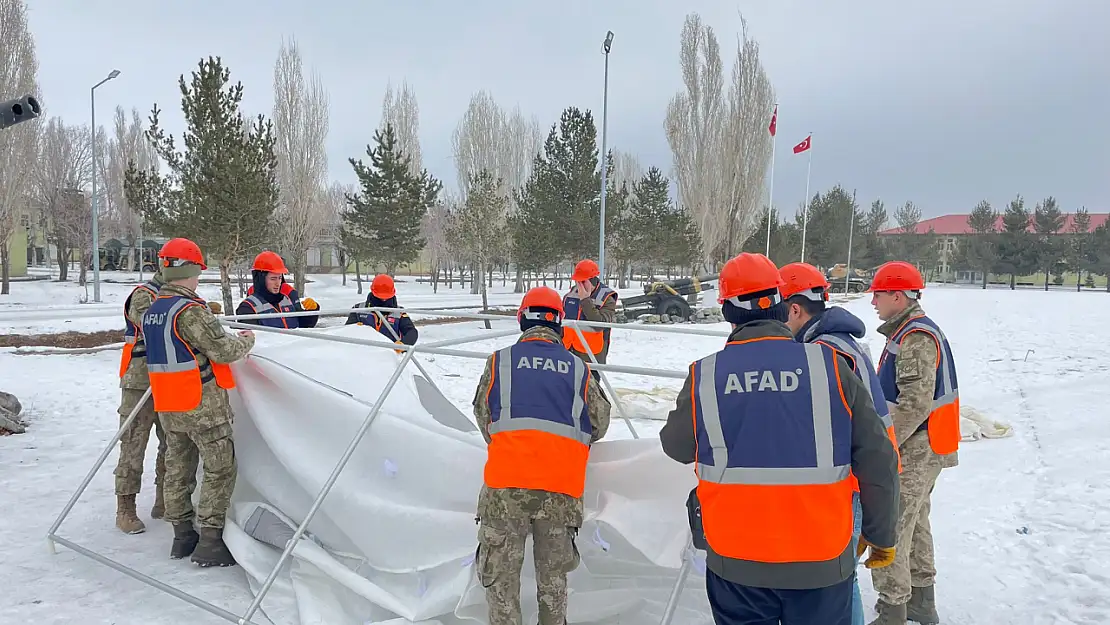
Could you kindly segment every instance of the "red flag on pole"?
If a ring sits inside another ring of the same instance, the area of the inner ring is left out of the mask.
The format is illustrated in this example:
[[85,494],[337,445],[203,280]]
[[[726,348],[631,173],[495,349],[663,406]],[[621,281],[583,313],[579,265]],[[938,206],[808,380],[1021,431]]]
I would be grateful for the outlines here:
[[776,135],[777,125],[777,105],[775,105],[772,117],[768,129],[771,136],[773,137]]
[[793,154],[799,154],[809,150],[811,147],[811,136],[807,136],[807,138],[793,147]]

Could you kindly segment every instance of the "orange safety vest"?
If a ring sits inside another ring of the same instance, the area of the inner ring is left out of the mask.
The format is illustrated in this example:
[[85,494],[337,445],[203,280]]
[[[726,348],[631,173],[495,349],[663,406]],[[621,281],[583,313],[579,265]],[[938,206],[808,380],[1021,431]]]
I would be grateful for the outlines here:
[[879,362],[878,374],[886,400],[893,414],[901,390],[897,387],[896,363],[901,344],[905,337],[913,332],[922,332],[930,336],[937,345],[936,376],[931,412],[920,428],[928,431],[930,445],[934,453],[944,455],[956,452],[961,439],[960,426],[960,405],[956,369],[949,342],[937,324],[924,314],[910,318],[890,336]]
[[190,306],[205,306],[202,300],[176,295],[165,295],[157,297],[143,318],[143,329],[147,350],[147,363],[155,412],[187,412],[199,407],[202,398],[203,384],[214,379],[219,388],[230,389],[236,387],[229,364],[208,361],[201,367],[192,347],[180,335],[177,326],[178,316]]
[[592,432],[586,402],[590,377],[589,366],[558,344],[544,339],[526,339],[493,354],[492,377],[485,397],[491,413],[490,440],[484,474],[485,485],[490,488],[518,488],[560,493],[577,498],[583,496]]
[[[586,341],[584,346],[574,328],[570,327],[563,327],[563,345],[568,349],[583,353],[601,354],[609,340],[610,334],[610,328],[600,328],[582,325],[578,327]],[[574,288],[563,299],[565,314],[565,319],[583,320],[580,300],[577,296]],[[600,284],[591,296],[598,308],[604,306],[608,298],[617,296],[616,292],[603,284]]]
[[125,333],[119,373],[120,378],[124,377],[133,358],[144,357],[146,353],[142,335],[142,328],[131,321],[128,315],[131,302],[136,292],[144,290],[150,293],[155,298],[161,285],[152,280],[136,287],[129,295],[125,301],[124,306]]
[[732,559],[766,563],[821,562],[836,559],[848,548],[853,532],[852,490],[849,479],[852,457],[852,416],[840,390],[837,357],[832,349],[822,345],[797,343],[787,337],[767,337],[728,343],[724,349],[690,365],[692,414],[696,446],[697,497],[700,504],[706,541],[715,554]]

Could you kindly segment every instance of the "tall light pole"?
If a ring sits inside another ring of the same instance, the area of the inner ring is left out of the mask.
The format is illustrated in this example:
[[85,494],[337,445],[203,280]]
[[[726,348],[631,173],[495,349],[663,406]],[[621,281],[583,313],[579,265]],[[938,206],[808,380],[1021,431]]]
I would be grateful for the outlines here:
[[603,51],[605,56],[604,69],[604,78],[602,122],[601,169],[600,223],[599,250],[598,264],[602,281],[606,278],[605,261],[605,229],[608,157],[607,152],[607,99],[608,89],[609,55],[614,35],[613,31],[608,31],[603,43]]
[[92,194],[91,204],[92,216],[92,250],[94,278],[94,302],[101,303],[100,290],[100,277],[99,272],[100,268],[99,245],[98,218],[97,175],[98,164],[96,140],[97,132],[95,117],[95,90],[105,83],[119,76],[121,71],[113,69],[106,78],[102,80],[92,87],[90,91],[91,115],[92,180],[91,184]]

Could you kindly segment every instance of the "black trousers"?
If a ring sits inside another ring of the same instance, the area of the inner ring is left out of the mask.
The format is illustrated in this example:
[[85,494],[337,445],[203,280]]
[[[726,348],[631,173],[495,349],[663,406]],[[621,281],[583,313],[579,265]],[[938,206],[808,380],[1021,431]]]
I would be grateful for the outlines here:
[[740,585],[726,580],[707,570],[706,575],[706,588],[716,625],[851,625],[854,575],[843,582],[824,588],[801,590],[779,590]]

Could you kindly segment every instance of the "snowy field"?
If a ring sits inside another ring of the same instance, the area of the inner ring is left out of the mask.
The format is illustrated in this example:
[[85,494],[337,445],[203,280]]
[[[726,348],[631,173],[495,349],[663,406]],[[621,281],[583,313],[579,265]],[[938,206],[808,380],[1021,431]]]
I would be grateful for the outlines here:
[[[958,468],[944,472],[934,494],[932,522],[937,548],[939,608],[945,625],[1110,623],[1110,422],[1101,404],[1110,389],[1110,344],[1095,339],[1095,329],[1110,325],[1110,305],[1102,292],[1087,293],[929,288],[922,303],[948,333],[957,361],[963,403],[1014,426],[1014,437],[963,444]],[[45,532],[117,427],[118,351],[78,355],[31,355],[0,349],[0,388],[22,399],[28,433],[0,438],[0,545],[0,578],[8,588],[0,607],[0,623],[209,624],[224,621],[61,547],[53,557],[46,549]],[[58,534],[238,614],[252,599],[240,568],[204,570],[167,557],[172,531],[167,524],[152,522],[145,534],[127,537],[114,528],[113,453]],[[85,291],[71,284],[13,283],[13,295],[0,298],[0,332],[32,333],[123,329],[118,310],[131,287],[125,284],[103,284],[104,317],[16,321],[18,314],[54,306],[87,313],[97,306],[76,304]],[[720,338],[617,331],[610,357],[611,363],[678,370],[721,346]],[[467,414],[482,362],[423,354],[419,358],[451,401]],[[480,306],[478,298],[457,287],[434,295],[429,284],[399,283],[403,307]],[[326,308],[347,308],[360,300],[350,279],[344,288],[338,276],[314,276],[306,291]],[[680,381],[613,375],[614,387],[661,395],[675,391]],[[479,322],[421,327],[422,342],[484,333]],[[145,519],[153,498],[153,446],[139,507]],[[844,304],[874,328],[879,325],[865,297]],[[484,339],[463,348],[489,352],[510,339]],[[514,304],[519,298],[498,286],[490,304]],[[866,571],[860,576],[869,615],[875,596]],[[636,421],[640,435],[654,436],[661,422]],[[203,285],[202,296],[217,299],[218,285]],[[880,335],[868,337],[876,356],[883,345]],[[615,419],[611,437],[629,436]],[[494,330],[512,327],[512,321],[498,321]],[[260,342],[287,339],[260,334]]]

